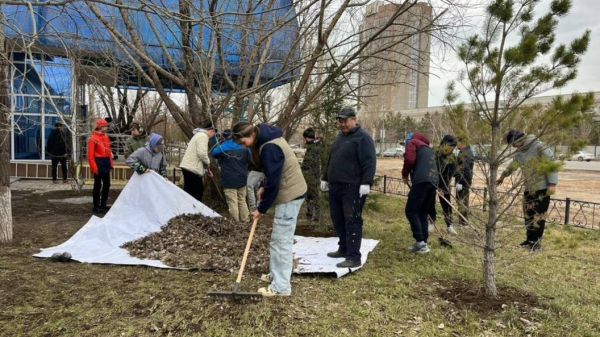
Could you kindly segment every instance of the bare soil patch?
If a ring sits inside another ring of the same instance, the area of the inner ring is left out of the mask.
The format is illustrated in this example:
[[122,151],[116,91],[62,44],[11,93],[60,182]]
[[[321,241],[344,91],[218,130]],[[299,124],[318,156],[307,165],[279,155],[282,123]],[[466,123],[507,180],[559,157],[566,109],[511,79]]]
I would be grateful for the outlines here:
[[473,311],[485,316],[488,316],[503,310],[508,306],[515,306],[524,311],[524,310],[538,306],[538,296],[515,288],[498,285],[498,291],[499,295],[495,297],[486,296],[484,290],[483,286],[479,281],[470,279],[439,279],[433,281],[432,284],[438,295],[460,309],[464,309]]

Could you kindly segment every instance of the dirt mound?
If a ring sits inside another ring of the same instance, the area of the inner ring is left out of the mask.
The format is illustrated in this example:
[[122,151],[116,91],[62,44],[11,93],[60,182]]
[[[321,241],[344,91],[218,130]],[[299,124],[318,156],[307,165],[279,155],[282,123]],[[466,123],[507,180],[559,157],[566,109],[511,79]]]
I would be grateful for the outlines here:
[[449,280],[439,279],[432,282],[440,297],[450,302],[459,308],[471,310],[486,315],[492,314],[503,310],[508,305],[514,305],[522,309],[532,308],[538,305],[538,298],[534,295],[511,287],[503,286],[498,286],[498,297],[490,297],[485,295],[483,287],[479,281],[468,279],[455,279]]
[[[209,269],[224,270],[234,272],[238,270],[251,228],[251,223],[237,221],[223,217],[208,217],[201,215],[181,215],[170,220],[160,231],[134,241],[125,243],[121,247],[128,250],[131,256],[147,259],[157,259],[169,266],[176,267]],[[257,227],[247,262],[246,271],[253,273],[267,273],[269,269],[269,245],[271,228],[268,222],[261,221]]]

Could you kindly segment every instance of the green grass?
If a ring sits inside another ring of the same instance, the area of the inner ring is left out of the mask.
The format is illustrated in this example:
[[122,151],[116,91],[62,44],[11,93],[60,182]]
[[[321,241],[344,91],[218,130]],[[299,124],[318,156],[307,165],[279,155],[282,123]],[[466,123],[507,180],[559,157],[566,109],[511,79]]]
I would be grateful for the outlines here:
[[[434,243],[430,254],[423,256],[410,255],[405,249],[413,241],[404,217],[402,199],[380,197],[380,210],[366,212],[365,237],[382,240],[359,272],[337,279],[325,275],[293,276],[293,297],[266,299],[261,303],[241,305],[214,301],[205,295],[209,289],[229,290],[236,276],[225,273],[169,271],[149,268],[55,263],[30,257],[39,245],[67,239],[72,233],[58,232],[57,237],[31,238],[37,231],[15,231],[23,234],[14,246],[0,248],[0,336],[352,336],[525,336],[598,336],[600,329],[600,296],[598,256],[600,252],[599,232],[551,225],[544,240],[544,250],[509,268],[497,271],[499,284],[537,295],[539,300],[535,307],[525,308],[509,301],[502,310],[491,313],[480,313],[457,306],[441,298],[436,287],[448,280],[464,278],[481,281],[479,261],[460,245],[450,251]],[[261,285],[257,275],[248,275],[242,283],[244,290],[254,291]],[[523,251],[503,253],[509,257],[527,256]],[[528,325],[522,318],[534,323]]]

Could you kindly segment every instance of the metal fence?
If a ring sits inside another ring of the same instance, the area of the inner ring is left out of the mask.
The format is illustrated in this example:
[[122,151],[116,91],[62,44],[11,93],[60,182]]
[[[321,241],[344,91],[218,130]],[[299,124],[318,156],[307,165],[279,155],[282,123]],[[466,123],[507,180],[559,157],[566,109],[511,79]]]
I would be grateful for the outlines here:
[[[570,198],[562,199],[551,198],[550,205],[547,214],[547,219],[552,222],[560,224],[569,225],[591,229],[600,229],[600,203],[587,201],[575,200]],[[409,191],[409,187],[403,183],[401,178],[387,176],[387,174],[382,176],[376,176],[372,189],[382,193],[402,196],[406,197]],[[487,188],[471,188],[470,201],[469,205],[472,207],[478,207],[485,211],[487,207],[487,201],[488,193]],[[523,210],[520,203],[516,203],[515,208],[515,212],[519,212],[519,216],[523,216]],[[515,194],[511,196],[517,197]]]

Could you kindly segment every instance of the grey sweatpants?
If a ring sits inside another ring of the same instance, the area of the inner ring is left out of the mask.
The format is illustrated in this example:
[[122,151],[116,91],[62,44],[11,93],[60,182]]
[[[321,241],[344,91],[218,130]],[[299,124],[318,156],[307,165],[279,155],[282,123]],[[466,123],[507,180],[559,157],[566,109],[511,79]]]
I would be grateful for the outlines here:
[[250,171],[247,180],[247,195],[248,203],[250,211],[251,211],[257,207],[256,193],[260,185],[264,178],[264,173],[257,171]]

